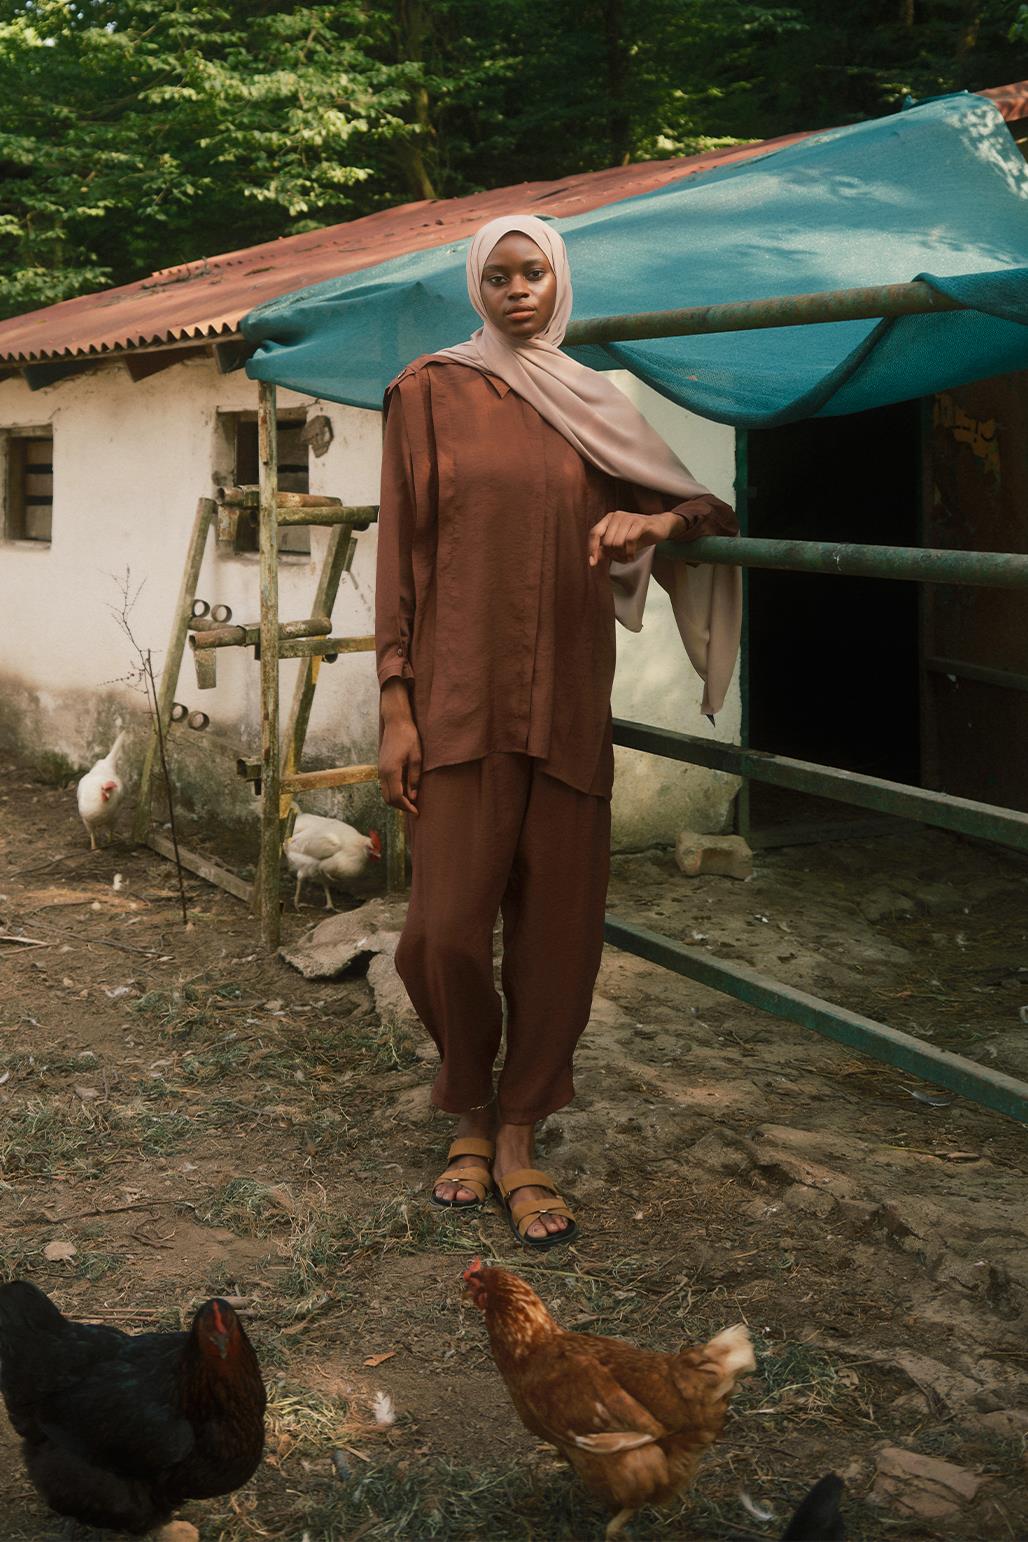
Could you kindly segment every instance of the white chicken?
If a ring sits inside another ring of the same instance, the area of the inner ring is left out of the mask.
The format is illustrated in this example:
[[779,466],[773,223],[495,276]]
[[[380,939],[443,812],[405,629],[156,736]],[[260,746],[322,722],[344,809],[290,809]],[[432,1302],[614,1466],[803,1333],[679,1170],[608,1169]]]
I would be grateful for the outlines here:
[[97,762],[78,782],[76,795],[79,814],[90,836],[91,850],[97,850],[97,833],[107,831],[108,844],[113,837],[113,825],[124,794],[124,784],[118,770],[119,757],[126,734],[123,729],[118,734],[108,754]]
[[305,880],[320,882],[325,894],[325,909],[334,910],[329,887],[330,882],[343,884],[362,875],[369,861],[381,859],[381,843],[378,832],[372,830],[367,836],[343,821],[301,812],[296,818],[293,833],[284,843],[284,850],[290,870],[296,875],[294,909],[298,910],[302,885]]

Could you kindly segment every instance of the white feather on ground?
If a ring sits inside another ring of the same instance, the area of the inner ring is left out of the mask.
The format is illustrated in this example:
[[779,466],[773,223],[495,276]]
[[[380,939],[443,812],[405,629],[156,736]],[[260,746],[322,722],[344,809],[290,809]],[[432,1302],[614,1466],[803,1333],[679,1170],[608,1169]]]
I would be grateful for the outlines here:
[[774,1520],[774,1512],[768,1508],[758,1505],[744,1489],[740,1489],[738,1498],[742,1507],[754,1520],[764,1523]]
[[382,1427],[392,1426],[396,1420],[395,1406],[390,1395],[384,1391],[380,1391],[374,1395],[372,1408],[376,1424]]

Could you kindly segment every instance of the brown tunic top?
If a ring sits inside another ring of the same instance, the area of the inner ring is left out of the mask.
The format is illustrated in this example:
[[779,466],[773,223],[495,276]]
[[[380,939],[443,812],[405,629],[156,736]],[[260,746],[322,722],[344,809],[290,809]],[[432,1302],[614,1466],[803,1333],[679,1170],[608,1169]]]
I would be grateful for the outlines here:
[[588,532],[604,515],[618,509],[653,515],[673,508],[682,520],[680,539],[737,532],[732,510],[711,493],[676,505],[673,498],[619,481],[591,465],[504,381],[466,366],[425,356],[408,366],[387,390],[378,541],[376,637],[379,683],[400,676],[412,683],[412,705],[423,748],[423,771],[500,752],[519,752],[540,759],[544,771],[582,792],[609,797],[613,778],[610,699],[615,663],[614,600],[605,565],[587,566]]

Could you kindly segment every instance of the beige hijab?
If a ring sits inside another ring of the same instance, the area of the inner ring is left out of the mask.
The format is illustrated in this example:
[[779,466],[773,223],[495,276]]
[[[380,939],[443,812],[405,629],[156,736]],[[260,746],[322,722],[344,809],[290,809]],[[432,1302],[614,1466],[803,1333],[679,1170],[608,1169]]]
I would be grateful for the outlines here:
[[[685,499],[708,493],[626,397],[606,376],[575,361],[560,348],[571,313],[573,296],[565,243],[551,225],[529,214],[496,218],[479,229],[467,253],[467,278],[470,301],[485,323],[466,343],[439,351],[436,355],[498,376],[540,413],[589,462],[614,477]],[[720,710],[731,680],[738,651],[741,620],[741,569],[656,559],[651,546],[630,563],[609,563],[617,619],[631,631],[639,632],[651,572],[669,592],[678,628],[690,661],[706,685],[701,709],[710,716]],[[487,319],[480,292],[482,274],[490,253],[503,236],[515,231],[530,237],[548,257],[557,279],[557,297],[553,315],[543,332],[514,345]]]

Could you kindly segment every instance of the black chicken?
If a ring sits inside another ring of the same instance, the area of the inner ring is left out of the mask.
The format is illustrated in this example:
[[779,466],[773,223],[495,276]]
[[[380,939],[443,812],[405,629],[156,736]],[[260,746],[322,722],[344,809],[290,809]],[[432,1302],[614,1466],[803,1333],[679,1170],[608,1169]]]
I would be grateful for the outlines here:
[[54,1511],[85,1523],[141,1534],[167,1521],[181,1501],[230,1493],[251,1478],[262,1455],[266,1396],[257,1357],[233,1309],[222,1299],[209,1300],[197,1311],[189,1332],[127,1334],[113,1327],[77,1323],[65,1318],[46,1294],[25,1280],[0,1285],[0,1389],[13,1427],[22,1438],[25,1464],[34,1486]]

